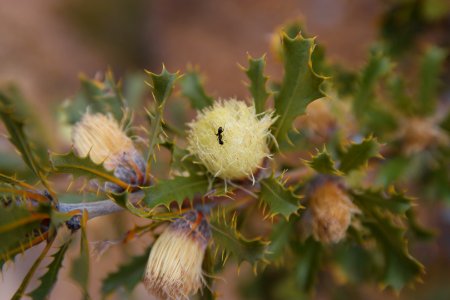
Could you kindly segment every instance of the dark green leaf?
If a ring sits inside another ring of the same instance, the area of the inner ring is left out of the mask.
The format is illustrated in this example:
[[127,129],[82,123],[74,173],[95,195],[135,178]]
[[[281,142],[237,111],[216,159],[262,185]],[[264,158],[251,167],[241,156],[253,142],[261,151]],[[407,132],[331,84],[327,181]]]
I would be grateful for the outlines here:
[[265,111],[265,104],[269,94],[266,88],[268,77],[264,75],[264,71],[266,63],[265,56],[265,55],[257,59],[254,59],[250,56],[248,56],[249,65],[248,69],[245,69],[245,72],[250,81],[249,89],[254,101],[256,112],[257,114],[261,113]]
[[353,109],[356,117],[360,118],[364,117],[367,113],[368,109],[373,105],[373,101],[375,97],[375,88],[380,78],[386,75],[392,68],[390,60],[379,51],[374,51],[371,56],[369,61],[363,70],[360,76],[357,87],[354,101],[353,105]]
[[153,96],[156,103],[155,111],[148,114],[151,122],[150,126],[149,135],[149,144],[147,156],[147,169],[151,170],[150,169],[151,160],[154,155],[154,149],[157,144],[159,140],[160,135],[162,131],[163,113],[165,103],[172,91],[175,83],[178,77],[178,73],[169,73],[163,65],[162,73],[158,74],[147,72],[150,77],[151,81],[152,91]]
[[180,85],[182,94],[190,100],[191,106],[195,109],[199,110],[204,108],[213,104],[214,101],[212,97],[208,96],[204,90],[202,80],[199,73],[194,69],[189,69],[186,74],[184,74],[180,81]]
[[428,115],[434,112],[436,107],[438,92],[440,70],[441,72],[443,65],[443,63],[447,55],[447,54],[444,50],[436,47],[431,47],[426,53],[423,59],[420,72],[420,83],[419,87],[418,100],[418,113],[422,115]]
[[[10,207],[0,207],[0,269],[6,261],[13,258],[16,254],[21,253],[35,244],[33,241],[35,237],[39,236],[40,225],[42,220],[49,218],[48,214],[39,212],[33,212],[24,207],[11,204]],[[39,239],[40,243],[43,239]]]
[[208,179],[204,176],[192,175],[189,177],[174,177],[173,179],[163,180],[160,181],[156,184],[148,188],[143,189],[145,194],[144,201],[148,207],[153,208],[162,205],[167,207],[174,201],[181,205],[185,199],[193,199],[195,195],[202,195],[206,194],[208,187]]
[[362,193],[353,193],[353,197],[357,199],[358,203],[363,203],[366,208],[369,209],[381,208],[382,209],[388,210],[396,214],[403,214],[411,208],[411,204],[412,200],[404,195],[400,193],[393,191],[389,193],[386,193],[382,191],[375,191],[367,190]]
[[322,253],[322,245],[311,237],[296,248],[296,253],[298,254],[299,260],[296,266],[295,273],[295,277],[298,285],[302,290],[306,291],[310,291],[314,285],[316,278],[320,268]]
[[273,226],[271,235],[270,236],[270,243],[268,249],[268,258],[271,260],[276,260],[282,257],[289,242],[291,234],[293,233],[295,223],[291,220],[292,221],[288,221],[281,219],[277,224]]
[[50,239],[45,247],[39,256],[33,264],[20,285],[16,292],[11,299],[12,300],[19,300],[23,298],[26,289],[29,283],[41,262],[46,256],[52,245],[54,241],[54,237]]
[[367,164],[368,160],[373,157],[379,156],[380,145],[374,137],[368,137],[358,144],[351,144],[341,156],[340,159],[341,160],[339,169],[344,173],[348,173],[353,170],[355,170]]
[[51,154],[51,161],[55,172],[60,173],[64,173],[71,174],[74,176],[84,176],[90,179],[99,179],[117,184],[119,186],[125,189],[128,187],[128,184],[115,177],[113,171],[108,171],[104,168],[102,164],[98,165],[93,162],[88,156],[83,158],[78,156],[72,151],[66,154]]
[[213,242],[216,249],[216,255],[220,251],[224,260],[231,254],[237,261],[240,265],[244,260],[255,266],[259,262],[265,262],[268,248],[268,243],[261,240],[260,238],[248,239],[241,235],[241,233],[236,230],[236,219],[231,220],[231,224],[227,224],[219,215],[215,216],[212,216],[210,221],[213,237]]
[[83,299],[89,299],[88,287],[89,281],[89,248],[86,234],[87,212],[88,211],[84,210],[81,222],[80,251],[80,255],[73,260],[71,269],[70,274],[71,278],[79,285],[83,292]]
[[48,157],[47,148],[44,149],[43,146],[38,143],[32,143],[32,140],[26,133],[25,127],[30,127],[31,124],[27,124],[27,119],[30,118],[28,112],[21,109],[19,103],[23,103],[16,90],[13,94],[9,91],[0,91],[0,116],[9,134],[9,139],[14,145],[21,155],[24,161],[28,166],[41,181],[44,185],[48,186],[47,181],[45,177],[48,170]]
[[325,148],[321,151],[317,155],[313,156],[311,160],[306,162],[307,164],[317,172],[323,174],[331,174],[335,175],[339,173],[339,171],[335,169],[335,163],[326,149]]
[[106,296],[113,292],[117,289],[121,287],[125,288],[127,292],[131,293],[135,287],[142,279],[144,275],[147,261],[149,256],[150,248],[141,255],[133,257],[129,262],[120,266],[118,270],[114,272],[109,274],[103,281],[101,290],[104,296]]
[[324,96],[323,92],[320,90],[320,86],[325,79],[315,74],[312,68],[314,63],[311,59],[311,55],[314,49],[314,39],[306,39],[299,35],[294,38],[290,38],[285,33],[282,38],[282,42],[284,57],[284,68],[285,72],[283,81],[280,92],[275,97],[275,107],[276,113],[279,117],[276,122],[273,134],[279,143],[286,138],[288,132],[292,127],[293,121],[300,115],[304,114],[307,105],[316,99]]
[[62,263],[65,256],[67,250],[71,242],[71,239],[62,245],[57,252],[52,255],[53,260],[48,266],[47,271],[40,279],[41,282],[39,287],[32,291],[29,295],[33,300],[42,299],[47,299],[53,288],[53,287],[57,280],[59,271],[62,266]]
[[402,236],[403,229],[396,227],[388,221],[380,219],[377,223],[371,222],[363,222],[372,232],[384,254],[384,265],[383,282],[398,291],[402,289],[405,285],[418,279],[418,277],[424,273],[424,269],[423,265],[410,255],[407,249],[407,245]]
[[175,82],[178,78],[178,73],[172,73],[168,72],[164,65],[162,71],[159,75],[148,71],[146,73],[150,76],[153,96],[158,106],[163,105],[170,95],[173,89]]
[[261,186],[260,199],[270,210],[269,216],[273,217],[279,214],[283,215],[288,220],[289,216],[297,212],[300,207],[299,201],[300,197],[294,194],[292,190],[288,188],[284,187],[283,183],[276,178],[270,177],[260,181]]

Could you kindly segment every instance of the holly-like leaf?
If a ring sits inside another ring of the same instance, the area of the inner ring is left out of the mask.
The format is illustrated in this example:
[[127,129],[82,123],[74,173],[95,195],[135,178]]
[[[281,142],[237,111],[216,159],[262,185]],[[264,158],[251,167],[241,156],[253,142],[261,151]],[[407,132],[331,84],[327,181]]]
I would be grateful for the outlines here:
[[268,249],[268,258],[273,261],[278,259],[282,257],[285,252],[286,247],[289,243],[290,238],[292,233],[293,233],[294,227],[295,222],[291,220],[292,221],[287,221],[281,218],[278,223],[273,226],[272,231],[270,237],[270,243]]
[[24,102],[16,90],[12,91],[8,90],[6,91],[0,91],[0,116],[9,134],[9,139],[21,155],[23,160],[44,185],[49,189],[47,184],[46,175],[48,171],[48,156],[47,149],[43,147],[43,145],[35,142],[33,143],[31,138],[27,134],[25,128],[30,126],[27,120],[30,116],[27,110],[22,107]]
[[444,60],[448,54],[442,49],[435,47],[431,47],[426,53],[424,57],[421,65],[419,85],[418,101],[418,105],[417,112],[422,115],[428,115],[434,112],[436,106],[438,93],[439,79],[439,74],[442,69]]
[[287,137],[287,133],[292,127],[293,121],[300,115],[304,114],[307,105],[313,101],[324,96],[320,88],[324,78],[314,73],[313,68],[314,62],[310,59],[315,46],[314,39],[305,39],[300,34],[294,38],[290,38],[284,33],[282,39],[282,44],[284,56],[284,68],[285,72],[283,81],[280,92],[275,95],[275,107],[276,113],[279,117],[274,125],[275,126],[273,134],[279,143]]
[[406,229],[395,225],[391,216],[385,211],[393,211],[395,212],[404,210],[403,205],[398,206],[386,205],[380,206],[379,201],[374,207],[374,201],[368,201],[367,198],[361,198],[354,195],[353,200],[361,210],[363,214],[361,218],[362,222],[370,231],[377,242],[378,247],[382,250],[384,258],[382,280],[386,285],[400,291],[405,285],[418,279],[424,272],[424,267],[415,259],[409,254],[406,241],[404,237]]
[[228,225],[224,217],[220,216],[220,212],[215,216],[211,216],[210,224],[212,229],[213,241],[215,249],[215,256],[221,252],[223,261],[224,264],[228,256],[232,255],[239,265],[244,261],[248,262],[256,268],[258,262],[266,262],[266,258],[268,247],[268,243],[259,238],[249,239],[245,238],[241,233],[236,230],[236,218],[233,218]]
[[130,261],[120,266],[117,271],[109,274],[103,281],[101,290],[103,295],[106,296],[110,294],[119,288],[124,287],[130,294],[135,287],[142,279],[144,275],[147,261],[149,256],[150,248],[141,255],[133,257]]
[[160,181],[156,184],[148,188],[143,189],[145,194],[143,201],[145,202],[148,207],[153,208],[162,205],[167,207],[174,201],[181,205],[185,199],[193,199],[195,195],[204,195],[207,191],[209,183],[207,177],[198,175],[192,175],[189,177],[174,177],[173,179],[163,180]]
[[50,217],[46,212],[39,212],[31,211],[24,207],[13,204],[8,207],[0,207],[0,269],[6,261],[13,258],[17,254],[23,252],[37,243],[45,239],[41,238],[40,229],[41,221]]
[[29,295],[33,300],[38,299],[46,299],[51,292],[58,277],[59,270],[61,269],[63,260],[65,256],[67,250],[72,240],[69,240],[61,246],[57,252],[52,255],[53,261],[49,264],[47,268],[47,272],[40,278],[40,285],[36,289],[32,291]]
[[269,93],[266,88],[268,77],[264,75],[264,71],[266,63],[265,54],[259,58],[255,59],[248,55],[249,67],[246,69],[244,69],[245,72],[250,81],[249,89],[252,96],[254,100],[255,109],[257,114],[261,113],[265,111],[265,104],[270,94]]
[[423,265],[410,255],[407,249],[407,244],[403,237],[403,229],[397,227],[389,221],[380,218],[376,223],[368,221],[364,223],[371,231],[378,243],[384,254],[384,263],[383,282],[387,285],[398,291],[402,289],[406,285],[416,280],[424,273],[424,269]]
[[170,95],[173,89],[175,82],[178,78],[178,73],[169,73],[163,64],[163,68],[160,74],[156,74],[148,71],[147,72],[151,80],[150,84],[152,88],[152,92],[154,99],[158,105],[163,105]]
[[348,173],[353,170],[355,170],[367,164],[368,160],[373,157],[379,156],[380,145],[374,137],[368,137],[360,143],[356,144],[351,144],[341,156],[339,169],[344,173]]
[[46,256],[52,245],[54,241],[54,237],[52,237],[48,242],[47,244],[31,267],[27,274],[26,274],[19,287],[15,293],[12,297],[11,300],[18,300],[22,299],[25,293],[25,291],[28,285],[36,271],[38,267],[42,261]]
[[373,51],[369,61],[363,70],[360,76],[355,93],[355,96],[353,104],[353,109],[355,116],[359,118],[363,118],[367,113],[368,109],[373,105],[373,101],[375,97],[375,87],[379,80],[381,78],[387,74],[391,70],[392,66],[391,61],[380,51]]
[[323,174],[331,174],[335,175],[339,173],[339,172],[335,167],[335,163],[326,149],[324,148],[323,150],[319,152],[308,161],[305,163],[317,172]]
[[287,219],[289,219],[289,216],[297,212],[300,207],[299,201],[300,197],[294,194],[292,190],[284,186],[281,181],[273,177],[269,177],[271,178],[266,178],[260,181],[261,186],[260,199],[263,203],[270,210],[269,216],[273,217],[279,214],[283,215]]
[[212,105],[214,101],[212,97],[207,95],[203,87],[202,79],[201,79],[200,75],[197,70],[190,68],[183,76],[180,81],[180,85],[182,94],[190,100],[191,106],[195,109],[199,110]]
[[71,174],[74,176],[83,176],[89,179],[102,179],[100,180],[111,182],[125,189],[126,189],[130,186],[121,180],[115,177],[113,172],[105,169],[102,164],[98,165],[96,164],[87,156],[83,158],[78,156],[72,151],[66,154],[51,154],[51,161],[55,172],[60,173],[64,173]]
[[147,72],[151,80],[149,84],[152,88],[152,94],[156,104],[154,112],[147,112],[150,120],[149,139],[149,144],[147,156],[147,169],[150,170],[151,160],[154,155],[154,149],[158,142],[162,130],[163,116],[163,112],[166,100],[168,99],[173,89],[175,82],[178,77],[178,73],[172,73],[168,72],[164,66],[160,74],[156,74],[151,72]]
[[306,291],[310,291],[314,285],[318,273],[320,269],[321,260],[322,254],[322,245],[311,237],[303,243],[298,245],[295,250],[299,258],[295,270],[295,278],[298,285],[302,290]]
[[86,226],[88,215],[86,210],[84,210],[82,215],[81,224],[80,251],[80,255],[73,260],[71,269],[70,274],[71,278],[79,285],[82,290],[84,299],[89,299],[88,287],[89,281],[89,251],[88,242],[86,234]]
[[411,204],[412,200],[406,196],[400,193],[393,191],[389,193],[379,190],[377,191],[367,190],[361,193],[353,193],[353,197],[358,199],[358,203],[364,203],[364,207],[369,207],[372,209],[379,208],[384,209],[396,214],[403,214],[411,208]]

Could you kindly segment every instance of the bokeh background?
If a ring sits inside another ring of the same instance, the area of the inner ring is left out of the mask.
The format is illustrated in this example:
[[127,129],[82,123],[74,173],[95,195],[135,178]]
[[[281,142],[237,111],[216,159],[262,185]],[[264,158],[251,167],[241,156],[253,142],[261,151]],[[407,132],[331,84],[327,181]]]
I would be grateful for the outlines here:
[[[247,52],[256,58],[267,52],[267,73],[276,78],[281,76],[280,65],[270,52],[270,42],[276,29],[288,20],[301,19],[309,34],[317,37],[318,41],[326,47],[328,60],[352,69],[360,68],[365,62],[370,47],[380,36],[380,22],[396,1],[362,0],[282,0],[227,0],[168,0],[164,1],[148,0],[16,0],[12,1],[0,0],[0,83],[15,82],[47,122],[46,127],[56,126],[53,115],[57,107],[67,98],[75,94],[79,87],[78,74],[83,73],[90,77],[110,67],[118,77],[145,69],[159,71],[163,62],[169,70],[185,71],[188,66],[198,66],[206,76],[205,89],[215,97],[250,97],[244,85],[245,75],[237,64],[247,65]],[[438,232],[437,241],[413,245],[413,251],[428,268],[424,283],[416,285],[414,290],[408,289],[401,295],[401,299],[450,299],[450,209],[442,203],[433,203],[424,207],[420,214],[421,221]],[[91,293],[93,299],[100,299],[100,281],[131,253],[140,253],[150,240],[144,239],[125,251],[113,247],[97,261],[92,260]],[[344,285],[331,288],[326,279],[316,295],[316,299],[396,299],[396,295],[369,285],[353,289]],[[118,238],[122,228],[129,228],[138,221],[122,214],[95,219],[89,223],[89,241]],[[16,264],[9,264],[0,283],[0,300],[9,299],[43,245],[18,258]],[[81,294],[64,269],[50,299],[79,299]],[[224,299],[237,299],[238,282],[235,271],[230,268],[224,276],[228,282],[219,286]],[[442,39],[443,35],[450,39],[450,19],[422,34],[419,38],[427,40]],[[149,299],[141,284],[132,295],[133,299]],[[241,276],[251,276],[243,270]]]

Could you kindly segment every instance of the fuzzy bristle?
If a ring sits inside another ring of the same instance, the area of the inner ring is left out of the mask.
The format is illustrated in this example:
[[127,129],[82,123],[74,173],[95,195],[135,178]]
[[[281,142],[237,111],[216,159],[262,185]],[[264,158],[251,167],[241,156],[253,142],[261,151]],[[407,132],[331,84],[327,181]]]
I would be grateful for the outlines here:
[[116,168],[125,153],[131,153],[136,152],[132,141],[123,131],[116,120],[109,116],[101,114],[94,114],[86,113],[81,120],[73,127],[72,136],[73,145],[78,155],[82,157],[89,155],[92,161],[98,164],[103,163],[106,169],[111,170]]
[[189,299],[189,295],[195,294],[202,286],[204,282],[203,276],[202,265],[206,247],[210,237],[209,226],[204,218],[200,217],[200,222],[189,218],[193,216],[197,219],[196,215],[189,213],[171,224],[161,235],[156,241],[151,250],[144,279],[145,286],[149,293],[163,299],[177,300],[180,299]]
[[351,222],[352,215],[359,211],[351,201],[344,189],[337,181],[329,179],[321,182],[321,183],[314,187],[309,196],[309,207],[312,217],[312,234],[316,240],[326,243],[336,243],[342,240],[345,236],[347,230]]
[[[264,158],[271,156],[267,145],[270,134],[269,129],[274,120],[271,114],[265,114],[258,118],[255,112],[255,108],[235,99],[228,100],[219,100],[211,107],[206,108],[198,113],[196,120],[189,124],[190,129],[188,137],[188,150],[199,159],[214,176],[226,179],[235,179],[252,178],[257,169],[260,168]],[[222,139],[222,143],[219,142],[218,131],[219,127],[223,128]]]

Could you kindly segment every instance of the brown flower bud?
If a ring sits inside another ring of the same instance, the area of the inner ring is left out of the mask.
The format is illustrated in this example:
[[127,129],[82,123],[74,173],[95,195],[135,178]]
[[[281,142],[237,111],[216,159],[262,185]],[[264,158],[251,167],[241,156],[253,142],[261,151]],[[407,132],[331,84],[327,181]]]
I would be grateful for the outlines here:
[[320,176],[311,182],[308,194],[309,207],[308,208],[311,215],[311,228],[313,237],[318,241],[325,243],[336,243],[342,240],[345,236],[347,230],[351,222],[352,215],[359,211],[351,201],[344,187],[336,177],[326,176]]

